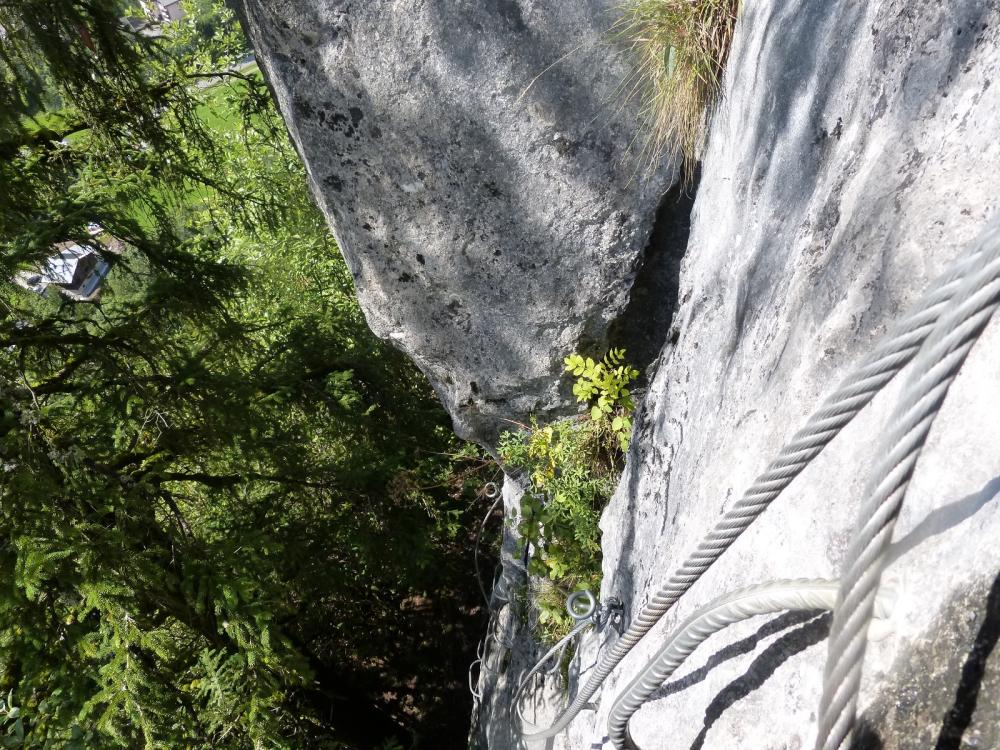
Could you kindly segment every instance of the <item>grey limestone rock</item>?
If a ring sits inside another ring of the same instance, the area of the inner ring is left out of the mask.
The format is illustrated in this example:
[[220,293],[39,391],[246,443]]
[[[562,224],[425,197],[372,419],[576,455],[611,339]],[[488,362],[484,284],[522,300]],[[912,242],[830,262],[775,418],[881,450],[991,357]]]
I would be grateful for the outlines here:
[[[681,275],[676,345],[667,345],[641,410],[626,473],[604,518],[604,594],[621,596],[634,613],[735,501],[822,399],[996,213],[1000,187],[1000,5],[978,1],[880,0],[868,3],[762,0],[745,4],[729,63],[723,104],[713,120]],[[1000,559],[1000,319],[994,319],[975,346],[944,403],[916,470],[896,532],[885,582],[897,595],[888,637],[869,644],[861,700],[864,728],[858,748],[995,747],[1000,717],[997,583]],[[812,748],[825,656],[827,619],[783,616],[752,620],[713,637],[632,721],[639,746],[713,749]],[[905,371],[860,414],[697,583],[606,683],[596,712],[584,713],[561,742],[572,748],[604,748],[605,724],[612,700],[670,628],[709,600],[743,586],[781,578],[836,578]]]
[[[620,596],[633,614],[737,498],[837,381],[995,214],[1000,193],[1000,6],[987,0],[747,1],[737,29],[720,106],[712,121],[678,290],[670,256],[630,292],[661,195],[674,179],[669,165],[643,180],[627,146],[634,136],[634,109],[615,107],[615,89],[626,68],[605,42],[612,2],[370,2],[245,0],[250,30],[324,209],[334,225],[373,329],[397,342],[429,374],[462,434],[489,443],[504,418],[558,412],[563,403],[557,380],[563,354],[604,338],[610,325],[641,296],[679,303],[667,337],[667,316],[634,310],[630,326],[657,333],[644,346],[663,351],[637,417],[627,471],[604,517],[604,596]],[[897,529],[885,582],[897,593],[888,637],[870,644],[861,699],[864,748],[995,747],[1000,723],[997,641],[1000,636],[1000,404],[1000,320],[991,322],[953,385],[918,466]],[[635,738],[643,748],[809,748],[814,740],[828,622],[824,616],[781,616],[742,623],[710,639],[632,722]],[[605,724],[612,701],[669,628],[698,607],[732,589],[777,578],[836,577],[900,383],[898,377],[775,502],[613,674],[596,701],[551,748],[607,748]],[[527,630],[511,624],[494,673],[485,675],[475,743],[496,749],[519,746],[505,701],[531,659]],[[539,717],[555,714],[561,698],[549,683],[527,698]],[[587,640],[575,668],[585,678],[607,640]],[[517,488],[507,487],[508,511],[516,514]]]
[[491,445],[506,420],[558,412],[569,402],[559,376],[565,354],[602,348],[608,327],[624,311],[662,193],[672,184],[676,170],[667,164],[650,172],[637,145],[637,103],[624,98],[621,88],[629,71],[609,31],[616,18],[614,0],[490,0],[483,2],[424,0],[353,2],[338,0],[240,0],[242,15],[296,145],[302,153],[315,194],[331,224],[354,277],[362,307],[374,332],[401,347],[424,370],[448,409],[460,436]]

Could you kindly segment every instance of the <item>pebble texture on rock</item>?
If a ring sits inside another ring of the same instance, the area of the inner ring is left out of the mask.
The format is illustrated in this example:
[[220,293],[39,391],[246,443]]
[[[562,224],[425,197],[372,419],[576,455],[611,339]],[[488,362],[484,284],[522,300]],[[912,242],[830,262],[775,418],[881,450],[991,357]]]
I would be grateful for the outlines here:
[[[867,3],[761,0],[745,4],[729,64],[723,104],[712,124],[681,278],[678,341],[664,351],[637,423],[628,470],[604,518],[604,595],[617,594],[636,612],[798,428],[820,400],[995,214],[1000,193],[1000,6],[983,1],[883,0]],[[859,748],[986,748],[1000,746],[1000,595],[1000,319],[994,319],[976,345],[947,397],[916,470],[896,532],[885,580],[898,594],[890,636],[868,647],[861,703],[864,728]],[[827,616],[786,615],[749,621],[710,639],[633,720],[633,736],[642,748],[812,748],[826,650]],[[765,512],[622,665],[604,687],[597,712],[584,713],[555,747],[601,749],[610,704],[666,631],[701,605],[735,588],[779,578],[836,577],[904,371]]]
[[673,182],[675,170],[667,164],[650,174],[637,148],[637,103],[625,101],[620,89],[629,71],[608,31],[615,19],[615,0],[535,0],[346,2],[339,0],[239,0],[244,21],[296,145],[304,157],[314,192],[329,220],[353,274],[362,306],[373,331],[402,347],[426,373],[448,409],[461,436],[490,445],[508,420],[559,412],[570,400],[559,377],[563,357],[577,349],[592,353],[602,347],[608,327],[625,308],[661,196]]

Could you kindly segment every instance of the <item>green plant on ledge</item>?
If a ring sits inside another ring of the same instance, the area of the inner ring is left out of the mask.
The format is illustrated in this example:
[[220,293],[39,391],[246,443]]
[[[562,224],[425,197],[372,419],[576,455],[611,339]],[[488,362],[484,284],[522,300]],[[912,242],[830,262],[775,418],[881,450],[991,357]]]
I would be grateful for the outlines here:
[[579,402],[592,404],[590,412],[592,421],[600,425],[606,418],[610,420],[610,430],[616,438],[623,453],[627,451],[632,425],[630,416],[634,408],[628,386],[638,375],[638,371],[625,362],[625,349],[611,349],[601,362],[575,354],[569,356],[564,360],[566,368],[577,378],[572,390]]
[[521,431],[504,433],[498,447],[501,459],[507,464],[525,470],[532,485],[522,498],[520,534],[536,551],[529,563],[529,572],[542,582],[532,586],[542,640],[555,641],[573,626],[563,606],[566,595],[581,588],[596,590],[600,586],[601,558],[599,519],[621,472],[631,430],[631,416],[634,406],[628,386],[639,374],[626,361],[623,349],[612,349],[601,361],[575,354],[565,358],[566,370],[575,376],[573,391],[579,402],[587,405],[590,413],[540,426],[534,418]]
[[615,33],[631,48],[635,69],[622,90],[641,98],[648,140],[647,150],[650,161],[657,164],[665,150],[683,155],[689,175],[704,141],[706,120],[717,101],[742,0],[626,0],[621,7],[622,16],[616,24]]

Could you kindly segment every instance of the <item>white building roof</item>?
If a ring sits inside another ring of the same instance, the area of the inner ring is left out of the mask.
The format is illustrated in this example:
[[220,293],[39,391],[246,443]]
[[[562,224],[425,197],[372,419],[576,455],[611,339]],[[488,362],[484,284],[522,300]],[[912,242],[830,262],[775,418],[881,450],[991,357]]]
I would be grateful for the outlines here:
[[49,283],[64,284],[71,284],[81,260],[95,251],[74,244],[64,248],[56,255],[49,257],[40,272]]
[[[96,298],[100,291],[101,284],[110,269],[109,263],[95,250],[73,242],[69,242],[55,246],[56,254],[49,257],[37,271],[22,271],[17,273],[12,280],[22,287],[42,295],[49,285],[54,285],[65,296],[78,301],[90,301]],[[114,253],[119,251],[108,245],[107,250]]]

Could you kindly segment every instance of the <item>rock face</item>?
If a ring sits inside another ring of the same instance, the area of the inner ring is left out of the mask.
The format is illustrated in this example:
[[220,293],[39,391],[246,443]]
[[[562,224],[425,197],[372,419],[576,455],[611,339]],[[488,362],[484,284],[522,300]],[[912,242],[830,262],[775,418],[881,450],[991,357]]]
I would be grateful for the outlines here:
[[[1000,7],[991,2],[908,0],[838,3],[765,1],[746,3],[729,63],[724,103],[712,124],[681,280],[677,343],[666,347],[636,425],[630,465],[604,518],[604,594],[624,598],[633,614],[749,485],[819,402],[995,214],[1000,188],[1000,87]],[[1000,574],[1000,319],[992,320],[951,389],[918,464],[896,532],[885,580],[898,594],[889,637],[869,646],[862,695],[865,748],[1000,747],[1000,678],[998,578]],[[713,637],[633,720],[633,735],[640,747],[713,748],[812,748],[826,646],[827,617],[780,616],[750,621]],[[602,748],[610,703],[667,631],[701,605],[742,586],[780,578],[837,577],[905,370],[763,514],[606,682],[596,713],[584,713],[560,742],[568,748]],[[581,663],[591,664],[598,648],[589,645]]]
[[[628,150],[635,112],[617,109],[613,90],[625,73],[604,42],[612,2],[371,2],[245,0],[250,32],[352,269],[371,325],[410,353],[436,385],[461,434],[489,443],[503,418],[556,413],[562,403],[557,379],[562,355],[601,341],[612,323],[653,352],[667,339],[637,419],[628,469],[604,517],[604,597],[619,596],[633,615],[753,480],[824,396],[995,214],[1000,188],[1000,6],[986,0],[874,0],[868,3],[766,0],[745,3],[729,61],[723,103],[713,119],[688,238],[686,209],[661,210],[659,233],[688,246],[678,287],[673,253],[654,254],[633,287],[661,195],[673,178],[668,166],[643,181]],[[1000,318],[984,332],[948,395],[917,468],[896,532],[885,581],[897,594],[890,635],[869,646],[862,692],[863,748],[992,747],[1000,746],[1000,551]],[[813,745],[828,618],[782,614],[732,627],[710,639],[633,720],[633,735],[641,747],[742,748],[806,748]],[[696,585],[607,682],[595,705],[549,748],[607,748],[605,724],[612,701],[669,629],[698,607],[735,588],[779,578],[836,578],[904,373],[881,393]],[[532,656],[527,633],[507,607],[488,657],[475,740],[479,747],[517,747],[508,700]],[[559,707],[552,677],[526,701],[539,722]],[[608,638],[588,639],[574,667],[586,676]],[[505,588],[517,585],[519,563],[508,553]],[[516,515],[518,491],[508,484],[508,511]]]
[[354,276],[361,303],[372,329],[407,352],[426,373],[452,415],[458,434],[490,445],[506,420],[555,413],[568,403],[559,378],[563,357],[575,350],[603,350],[607,328],[624,310],[662,194],[673,182],[675,170],[667,164],[649,173],[636,146],[636,104],[624,101],[620,88],[628,72],[607,31],[614,21],[614,0],[535,0],[347,2],[343,0],[239,0],[241,14],[314,187]]

